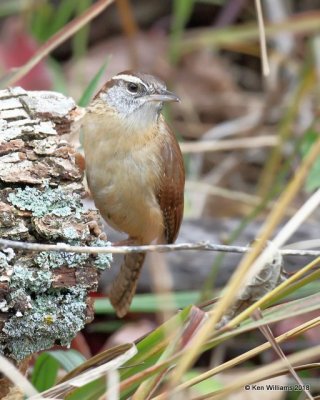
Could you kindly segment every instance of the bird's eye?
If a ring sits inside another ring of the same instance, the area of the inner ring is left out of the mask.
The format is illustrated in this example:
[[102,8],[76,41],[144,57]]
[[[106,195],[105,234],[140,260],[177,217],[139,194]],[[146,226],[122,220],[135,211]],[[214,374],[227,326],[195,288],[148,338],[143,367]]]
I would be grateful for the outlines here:
[[137,93],[139,88],[138,84],[130,82],[129,84],[128,82],[127,88],[129,92],[133,93]]

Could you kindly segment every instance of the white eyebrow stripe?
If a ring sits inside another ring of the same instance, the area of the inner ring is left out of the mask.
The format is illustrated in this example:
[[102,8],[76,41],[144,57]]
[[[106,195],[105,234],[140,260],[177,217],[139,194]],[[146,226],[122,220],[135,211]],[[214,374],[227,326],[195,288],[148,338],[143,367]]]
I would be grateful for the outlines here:
[[123,80],[134,83],[139,84],[141,84],[146,87],[145,83],[139,78],[135,76],[124,74],[119,74],[121,75],[117,75],[113,77],[112,76],[112,80]]

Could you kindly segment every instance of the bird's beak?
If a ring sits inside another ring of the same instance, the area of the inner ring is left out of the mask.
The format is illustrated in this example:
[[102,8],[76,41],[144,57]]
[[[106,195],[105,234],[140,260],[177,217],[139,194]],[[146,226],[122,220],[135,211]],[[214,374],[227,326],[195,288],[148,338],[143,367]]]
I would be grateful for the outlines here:
[[167,90],[163,90],[159,93],[152,94],[147,96],[147,101],[168,102],[180,102],[180,98],[178,96],[171,92]]

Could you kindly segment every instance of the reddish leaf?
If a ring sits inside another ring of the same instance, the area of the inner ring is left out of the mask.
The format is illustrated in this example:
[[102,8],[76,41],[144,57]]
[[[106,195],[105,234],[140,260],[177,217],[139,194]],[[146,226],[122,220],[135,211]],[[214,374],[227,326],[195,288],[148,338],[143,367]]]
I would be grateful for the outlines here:
[[[1,34],[0,51],[1,69],[8,71],[13,68],[19,67],[25,64],[28,60],[34,56],[39,47],[33,38],[29,35],[23,22],[19,17],[11,17],[4,22]],[[16,85],[21,86],[27,90],[47,90],[51,88],[52,84],[50,74],[45,62],[41,61],[27,74],[17,81]]]

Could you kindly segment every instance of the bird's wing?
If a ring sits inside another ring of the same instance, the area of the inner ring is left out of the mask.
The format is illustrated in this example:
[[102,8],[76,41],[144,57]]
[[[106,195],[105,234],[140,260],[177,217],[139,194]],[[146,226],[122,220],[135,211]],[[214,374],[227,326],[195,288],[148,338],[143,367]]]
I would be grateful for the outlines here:
[[164,235],[167,243],[173,243],[178,235],[183,215],[184,201],[184,190],[185,176],[183,160],[180,148],[176,139],[171,129],[167,126],[167,129],[170,134],[170,139],[163,142],[161,150],[161,155],[164,161],[165,159],[162,178],[159,186],[156,191],[157,195],[157,199],[163,215],[164,225]]

